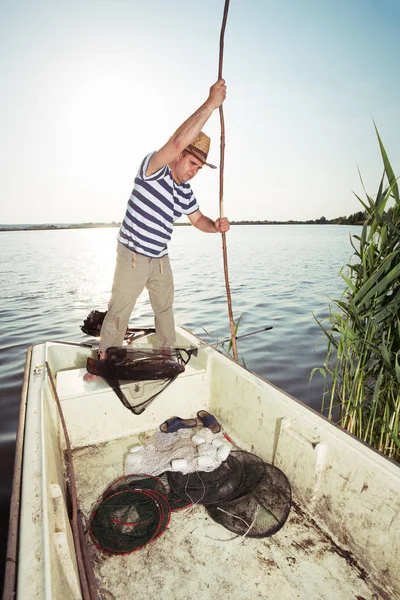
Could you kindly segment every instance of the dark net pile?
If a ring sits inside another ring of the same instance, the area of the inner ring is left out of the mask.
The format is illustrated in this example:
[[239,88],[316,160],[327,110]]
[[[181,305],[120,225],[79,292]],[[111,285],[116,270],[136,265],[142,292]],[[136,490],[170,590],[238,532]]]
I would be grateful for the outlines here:
[[234,497],[236,490],[240,488],[242,484],[244,475],[242,464],[231,453],[226,460],[221,465],[211,472],[197,471],[193,473],[185,474],[179,472],[169,471],[167,474],[168,480],[171,490],[182,498],[185,498],[192,503],[211,504],[215,504],[228,499]]
[[168,490],[167,495],[167,499],[170,506],[171,512],[177,511],[188,507],[192,504],[191,500],[187,497],[181,497],[180,493],[175,493],[170,487],[168,480],[167,471],[159,476],[162,482]]
[[284,473],[274,466],[267,464],[254,454],[241,451],[234,451],[229,455],[228,459],[212,472],[197,472],[186,475],[175,472],[168,472],[168,482],[174,493],[191,502],[204,504],[213,519],[234,533],[251,537],[267,537],[277,532],[284,524],[288,516],[291,505],[291,490],[290,485]]
[[204,504],[211,518],[235,534],[254,538],[271,536],[284,525],[291,507],[291,491],[289,483],[283,472],[251,453],[234,450],[219,467],[211,472],[199,471],[185,475],[179,472],[169,471],[159,478],[145,475],[129,475],[118,479],[107,488],[92,514],[90,525],[90,534],[97,547],[109,554],[125,554],[133,552],[160,536],[168,526],[171,511],[186,507],[192,504]]

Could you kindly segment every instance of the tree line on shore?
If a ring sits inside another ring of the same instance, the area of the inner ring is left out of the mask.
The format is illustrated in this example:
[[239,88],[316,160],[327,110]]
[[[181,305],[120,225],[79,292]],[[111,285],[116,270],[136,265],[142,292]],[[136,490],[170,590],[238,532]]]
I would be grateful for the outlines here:
[[[231,225],[266,225],[289,224],[313,224],[317,225],[324,224],[355,225],[363,225],[367,217],[366,211],[359,211],[347,217],[342,216],[332,219],[328,219],[323,215],[319,219],[302,221],[294,220],[283,221],[267,220],[251,220],[231,221]],[[89,223],[71,224],[47,224],[25,225],[0,225],[0,231],[31,230],[48,230],[71,229],[91,228],[112,227],[119,227],[121,222],[100,223],[90,222]],[[175,223],[176,226],[186,226],[191,224],[186,222]]]

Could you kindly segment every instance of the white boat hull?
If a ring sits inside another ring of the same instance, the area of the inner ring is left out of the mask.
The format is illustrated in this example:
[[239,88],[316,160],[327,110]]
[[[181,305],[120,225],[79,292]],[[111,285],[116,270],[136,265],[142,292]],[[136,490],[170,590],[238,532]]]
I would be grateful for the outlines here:
[[[105,557],[87,540],[98,586],[105,598],[197,598],[305,598],[312,600],[347,598],[400,598],[400,572],[397,565],[400,552],[400,471],[398,466],[269,383],[211,348],[201,350],[196,358],[192,358],[186,371],[140,415],[130,414],[103,380],[83,382],[86,360],[92,353],[91,348],[54,342],[33,346],[30,364],[26,397],[26,415],[20,435],[22,465],[21,494],[18,485],[18,463],[13,504],[9,555],[17,564],[6,572],[5,600],[11,599],[15,587],[17,599],[68,600],[82,597],[71,528],[68,516],[64,457],[65,441],[56,404],[45,366],[47,362],[57,381],[57,390],[73,450],[79,505],[87,521],[94,504],[107,485],[123,473],[123,456],[142,434],[150,434],[161,423],[173,415],[190,418],[203,408],[216,416],[231,439],[243,449],[253,452],[285,473],[291,484],[295,505],[285,527],[272,538],[223,541],[233,536],[211,520],[201,506],[174,514],[166,534],[142,550],[127,557]],[[200,344],[199,338],[178,327],[176,345],[186,347]],[[15,503],[19,503],[19,528],[15,523]]]

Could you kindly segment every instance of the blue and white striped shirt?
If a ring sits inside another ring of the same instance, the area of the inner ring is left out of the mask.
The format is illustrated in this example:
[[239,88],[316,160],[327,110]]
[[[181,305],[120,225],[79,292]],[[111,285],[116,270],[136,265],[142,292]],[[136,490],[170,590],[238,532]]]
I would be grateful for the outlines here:
[[183,214],[189,215],[199,209],[196,199],[189,184],[185,183],[178,184],[174,181],[170,168],[166,165],[150,176],[146,177],[146,171],[154,152],[146,156],[141,165],[135,179],[135,185],[127,205],[127,209],[118,236],[118,241],[132,251],[154,258],[160,258],[168,254],[167,245],[171,238],[174,222]]

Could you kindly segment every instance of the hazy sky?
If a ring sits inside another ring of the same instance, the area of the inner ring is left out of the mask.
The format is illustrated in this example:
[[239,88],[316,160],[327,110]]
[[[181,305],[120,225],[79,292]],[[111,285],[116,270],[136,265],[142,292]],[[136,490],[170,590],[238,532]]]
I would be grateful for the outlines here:
[[[219,36],[225,0],[181,0],[0,0],[0,169],[1,195],[0,224],[121,221],[140,161],[149,152],[161,146],[175,130],[205,99],[218,74]],[[361,192],[358,167],[371,194],[376,192],[383,169],[373,126],[375,119],[396,174],[400,174],[400,0],[231,0],[225,36],[224,74],[229,91],[224,107],[226,134],[224,213],[231,219],[301,220],[350,214],[362,208],[351,191]],[[213,218],[219,215],[219,172],[205,169],[191,183],[203,212]],[[212,137],[210,160],[218,165],[220,133],[218,110],[203,129]]]

